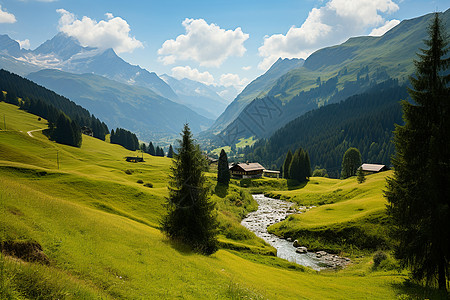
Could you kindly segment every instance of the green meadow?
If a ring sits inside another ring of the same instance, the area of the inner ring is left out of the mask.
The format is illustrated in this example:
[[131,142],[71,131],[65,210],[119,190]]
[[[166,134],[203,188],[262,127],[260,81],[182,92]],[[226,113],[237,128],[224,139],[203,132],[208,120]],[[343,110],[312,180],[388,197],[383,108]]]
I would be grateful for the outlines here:
[[383,196],[383,189],[385,189],[386,177],[392,175],[392,171],[368,175],[364,183],[358,184],[355,177],[342,180],[314,177],[309,181],[296,189],[284,191],[274,191],[265,194],[272,197],[291,201],[300,206],[308,208],[305,213],[289,216],[286,220],[271,226],[268,230],[278,235],[298,239],[303,244],[312,250],[322,250],[349,255],[357,254],[389,249],[392,243],[387,229],[386,200]]
[[[2,254],[0,264],[0,298],[6,299],[287,299],[408,299],[410,293],[422,295],[422,290],[403,284],[408,274],[391,267],[374,270],[371,255],[353,259],[354,263],[343,270],[316,272],[274,257],[274,249],[240,225],[240,221],[248,212],[256,209],[257,205],[250,195],[251,187],[244,188],[238,181],[233,181],[228,190],[214,186],[215,173],[207,173],[220,224],[219,238],[221,249],[209,257],[194,253],[182,245],[171,242],[159,232],[159,221],[163,213],[171,162],[169,158],[144,155],[145,163],[127,163],[124,158],[138,153],[84,135],[82,147],[78,148],[57,144],[51,141],[40,131],[33,132],[33,138],[26,133],[30,130],[45,128],[45,121],[5,103],[0,103],[0,116],[5,116],[6,125],[0,132],[0,241],[37,242],[48,259],[29,262]],[[270,229],[282,235],[295,235],[303,230],[313,231],[319,228],[347,227],[351,223],[382,217],[385,201],[382,196],[385,174],[369,175],[365,183],[358,185],[355,178],[342,181],[314,177],[307,185],[288,190],[286,182],[262,179],[258,186],[269,182],[277,192],[265,191],[273,196],[294,201],[299,205],[316,206],[306,213],[294,216]]]

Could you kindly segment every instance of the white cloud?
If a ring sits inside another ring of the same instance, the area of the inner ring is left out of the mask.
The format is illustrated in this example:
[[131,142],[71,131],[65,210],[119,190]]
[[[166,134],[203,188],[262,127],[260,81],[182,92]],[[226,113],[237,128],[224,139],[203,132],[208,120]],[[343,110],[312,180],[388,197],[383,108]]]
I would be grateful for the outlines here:
[[30,49],[30,43],[29,39],[26,39],[22,41],[18,40],[17,41],[19,44],[21,49]]
[[200,66],[208,66],[219,67],[229,56],[236,56],[240,57],[244,55],[246,49],[243,44],[250,36],[244,33],[240,27],[233,30],[226,30],[221,28],[215,24],[208,24],[204,19],[190,19],[186,18],[182,23],[186,30],[186,34],[179,35],[175,40],[171,39],[165,41],[160,49],[158,50],[159,58],[164,64],[172,64],[178,61],[193,60],[200,63]]
[[16,19],[14,15],[10,13],[9,13],[5,10],[2,9],[1,4],[0,7],[0,23],[15,23],[16,21]]
[[386,21],[386,22],[383,26],[376,28],[375,28],[371,31],[369,35],[372,36],[381,36],[385,34],[388,31],[399,24],[400,22],[399,20],[393,19],[394,20]]
[[172,76],[178,79],[188,78],[189,79],[203,83],[207,85],[213,85],[215,82],[213,75],[206,71],[205,72],[201,72],[197,69],[196,68],[192,69],[192,68],[188,66],[182,67],[183,66],[179,66],[171,69],[172,71]]
[[292,26],[285,35],[281,34],[277,34],[265,37],[263,46],[259,47],[259,55],[264,58],[258,67],[265,70],[271,66],[279,57],[286,58],[307,58],[311,53],[320,48],[342,42],[352,36],[364,34],[371,28],[386,23],[386,21],[380,13],[387,14],[397,11],[399,8],[397,4],[391,0],[331,0],[321,7],[312,9],[304,23],[299,27]]
[[228,74],[222,74],[220,78],[220,84],[226,87],[228,87],[233,86],[236,90],[240,91],[248,84],[249,80],[246,78],[240,79],[239,75],[230,73],[226,73]]
[[253,66],[245,66],[241,68],[243,69],[241,70],[247,71],[253,68],[251,67]]
[[125,20],[119,17],[115,17],[110,13],[106,13],[107,20],[102,20],[98,22],[85,16],[79,21],[75,16],[75,15],[63,9],[58,9],[57,12],[61,14],[59,22],[59,30],[70,36],[74,37],[84,46],[88,46],[102,48],[113,48],[117,53],[130,52],[137,48],[142,48],[143,44],[135,38],[130,36],[130,26]]

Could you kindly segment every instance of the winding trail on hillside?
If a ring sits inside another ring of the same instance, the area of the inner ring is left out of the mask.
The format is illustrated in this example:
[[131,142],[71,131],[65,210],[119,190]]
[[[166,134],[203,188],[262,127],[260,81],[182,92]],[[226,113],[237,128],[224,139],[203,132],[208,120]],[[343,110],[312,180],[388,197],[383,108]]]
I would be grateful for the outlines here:
[[40,128],[42,129],[38,129],[27,131],[27,133],[30,137],[34,137],[32,134],[32,132],[35,132],[44,130],[47,128]]

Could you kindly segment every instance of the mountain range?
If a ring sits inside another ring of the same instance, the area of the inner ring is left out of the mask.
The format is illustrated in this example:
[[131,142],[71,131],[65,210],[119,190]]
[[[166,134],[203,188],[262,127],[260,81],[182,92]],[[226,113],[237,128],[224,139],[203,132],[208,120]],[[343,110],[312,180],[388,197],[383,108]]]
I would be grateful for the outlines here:
[[[128,63],[118,56],[113,49],[101,49],[82,46],[77,40],[62,33],[59,33],[54,37],[33,50],[27,50],[21,49],[18,43],[5,35],[0,35],[0,67],[17,74],[25,76],[48,88],[53,90],[87,108],[93,113],[101,118],[112,128],[121,127],[134,131],[143,140],[175,137],[177,132],[182,128],[182,123],[189,122],[195,134],[208,128],[212,122],[226,107],[227,101],[219,96],[216,92],[201,83],[188,80],[179,80],[165,75],[165,81],[157,75],[142,68]],[[176,92],[165,82],[169,81],[174,85]],[[138,96],[138,99],[130,99],[130,95]],[[97,85],[87,84],[92,80]],[[124,116],[126,111],[134,113]],[[102,107],[101,103],[110,105]],[[139,109],[135,106],[139,102]],[[141,110],[138,114],[135,110]]]
[[56,92],[74,101],[87,109],[103,121],[112,129],[119,127],[127,129],[133,132],[141,139],[145,141],[169,141],[178,134],[184,123],[188,121],[193,132],[198,132],[207,129],[213,121],[202,116],[185,106],[169,100],[144,87],[127,85],[95,74],[75,74],[53,69],[45,69],[28,75],[27,78]]
[[[258,138],[267,138],[277,130],[292,120],[315,108],[341,101],[355,94],[360,94],[374,86],[389,79],[397,79],[401,85],[408,81],[408,77],[414,73],[414,60],[419,49],[424,47],[423,41],[427,36],[427,28],[433,13],[409,20],[405,20],[382,36],[377,37],[371,36],[354,37],[339,45],[321,49],[313,53],[304,61],[294,61],[279,60],[263,75],[251,82],[235,99],[207,132],[202,136],[206,139],[211,138],[216,145],[230,145],[236,143],[239,139],[254,136]],[[450,22],[450,10],[446,10],[441,17],[448,30]]]

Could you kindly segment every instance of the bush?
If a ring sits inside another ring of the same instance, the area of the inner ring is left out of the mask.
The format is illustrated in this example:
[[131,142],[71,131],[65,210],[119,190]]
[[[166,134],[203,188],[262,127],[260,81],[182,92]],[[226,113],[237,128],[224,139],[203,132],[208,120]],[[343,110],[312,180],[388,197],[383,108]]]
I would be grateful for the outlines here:
[[387,254],[385,252],[381,251],[377,251],[374,255],[373,258],[374,266],[375,270],[380,264],[382,262],[387,259]]
[[142,184],[144,183],[143,180],[139,180],[141,179],[137,180],[137,183]]
[[151,183],[145,183],[144,186],[146,187],[153,188],[153,184]]

